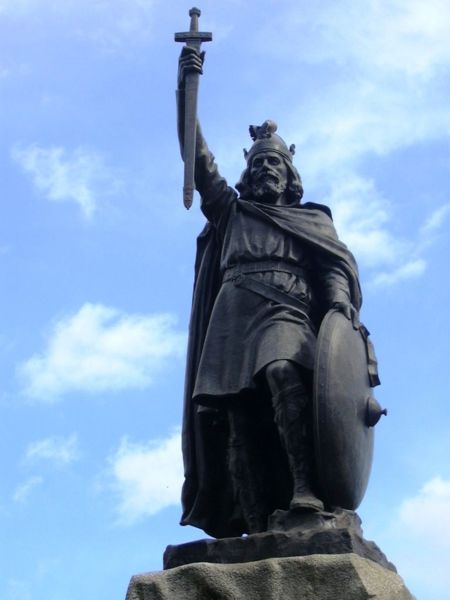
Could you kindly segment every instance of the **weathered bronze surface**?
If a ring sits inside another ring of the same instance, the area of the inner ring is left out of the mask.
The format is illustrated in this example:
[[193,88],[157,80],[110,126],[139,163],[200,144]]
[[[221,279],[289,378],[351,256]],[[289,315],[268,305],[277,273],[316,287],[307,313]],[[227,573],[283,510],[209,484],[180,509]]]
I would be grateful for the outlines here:
[[[199,237],[189,337],[183,427],[183,453],[185,469],[182,524],[195,525],[216,538],[261,533],[273,527],[275,511],[282,510],[308,522],[311,514],[330,514],[338,507],[355,509],[361,500],[367,484],[372,456],[373,426],[382,413],[370,390],[378,381],[374,352],[358,316],[362,300],[356,262],[347,247],[337,237],[329,208],[312,202],[302,203],[303,189],[300,176],[293,163],[294,145],[288,147],[270,120],[249,130],[254,144],[245,153],[247,165],[234,189],[220,175],[197,122],[195,137],[195,186],[201,196],[201,209],[208,222]],[[179,137],[182,155],[186,158],[186,120],[193,112],[186,104],[186,80],[193,74],[202,74],[204,54],[191,45],[183,48],[179,63],[177,100]]]

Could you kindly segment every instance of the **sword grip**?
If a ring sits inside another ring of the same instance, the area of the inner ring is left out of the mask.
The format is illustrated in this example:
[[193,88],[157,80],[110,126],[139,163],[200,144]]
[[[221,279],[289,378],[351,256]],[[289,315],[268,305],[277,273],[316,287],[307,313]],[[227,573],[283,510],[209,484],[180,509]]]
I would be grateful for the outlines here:
[[194,7],[189,10],[189,16],[191,17],[190,26],[190,32],[198,32],[198,18],[200,17],[201,13],[200,9]]

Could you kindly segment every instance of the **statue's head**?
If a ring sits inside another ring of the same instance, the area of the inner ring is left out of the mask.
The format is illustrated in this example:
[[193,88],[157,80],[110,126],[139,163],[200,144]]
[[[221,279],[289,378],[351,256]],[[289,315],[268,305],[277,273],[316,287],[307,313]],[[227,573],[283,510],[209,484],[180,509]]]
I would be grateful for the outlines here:
[[288,148],[283,139],[275,133],[278,126],[272,121],[266,120],[261,127],[250,126],[249,130],[254,143],[249,151],[244,150],[244,155],[247,161],[247,167],[242,174],[240,180],[236,185],[242,199],[253,200],[275,204],[295,205],[299,203],[303,193],[302,183],[299,173],[292,163],[292,159],[296,146],[292,145]]

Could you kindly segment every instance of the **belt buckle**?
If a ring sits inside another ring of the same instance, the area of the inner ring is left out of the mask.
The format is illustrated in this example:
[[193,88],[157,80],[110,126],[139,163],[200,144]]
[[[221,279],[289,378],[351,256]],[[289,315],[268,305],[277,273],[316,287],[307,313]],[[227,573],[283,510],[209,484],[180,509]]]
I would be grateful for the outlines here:
[[232,280],[235,286],[239,286],[243,281],[244,280],[244,276],[242,272],[238,272],[237,274],[233,276]]

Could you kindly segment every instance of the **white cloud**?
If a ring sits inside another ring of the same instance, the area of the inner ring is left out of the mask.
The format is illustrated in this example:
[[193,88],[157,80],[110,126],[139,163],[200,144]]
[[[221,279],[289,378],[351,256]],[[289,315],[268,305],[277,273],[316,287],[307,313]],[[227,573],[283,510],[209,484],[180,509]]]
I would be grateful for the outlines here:
[[121,184],[118,180],[106,166],[102,157],[96,152],[83,148],[76,148],[72,153],[59,146],[42,147],[36,144],[25,146],[15,146],[12,151],[12,157],[31,177],[34,185],[48,200],[56,202],[73,202],[78,204],[85,218],[90,219],[98,207],[99,199],[105,195],[113,192]]
[[369,284],[376,287],[383,287],[396,284],[403,281],[421,276],[425,272],[427,265],[426,261],[423,259],[416,259],[408,262],[391,271],[377,273]]
[[169,506],[179,504],[183,477],[183,471],[180,434],[178,430],[169,437],[163,440],[154,441],[147,444],[134,444],[124,439],[116,453],[111,459],[111,471],[114,481],[112,486],[119,498],[119,502],[117,510],[120,523],[131,524],[145,517],[153,515]]
[[349,247],[356,256],[358,260],[370,267],[395,264],[403,255],[408,245],[392,235],[388,230],[389,218],[389,203],[377,191],[373,181],[357,176],[353,172],[331,181],[331,191],[324,201],[333,210],[333,218],[340,237]]
[[67,437],[54,436],[35,441],[28,446],[25,457],[27,462],[32,463],[43,461],[47,461],[53,463],[54,465],[63,467],[75,461],[79,458],[78,440],[78,436],[74,433]]
[[425,541],[436,549],[450,550],[450,481],[439,477],[434,477],[425,484],[416,496],[405,500],[400,507],[399,514],[401,523],[409,534]]
[[14,502],[22,504],[26,502],[33,491],[36,487],[40,486],[43,482],[43,478],[40,476],[33,476],[28,479],[23,483],[17,487],[13,495]]
[[427,219],[424,224],[422,228],[422,233],[426,235],[436,231],[440,229],[444,224],[447,218],[450,214],[450,203],[447,203],[436,209]]
[[[323,201],[332,208],[334,221],[340,237],[349,247],[354,254],[359,264],[363,265],[369,272],[369,284],[372,288],[391,286],[403,281],[421,276],[427,268],[427,262],[421,255],[432,240],[428,231],[420,231],[416,240],[400,238],[390,231],[390,203],[378,193],[374,181],[350,173],[332,181],[330,194]],[[442,211],[436,211],[436,215],[432,215],[428,221],[434,225],[427,229],[435,229],[443,220]]]
[[431,600],[440,600],[447,597],[450,586],[450,572],[449,568],[450,546],[450,481],[440,477],[435,477],[426,483],[418,493],[402,502],[395,516],[395,521],[392,525],[388,534],[393,553],[392,557],[400,573],[412,590],[417,589],[423,592],[417,597],[425,597]]
[[75,391],[90,393],[122,390],[132,388],[142,389],[150,386],[168,359],[182,357],[185,349],[185,334],[176,330],[174,317],[167,314],[155,314],[149,315],[131,314],[99,304],[86,303],[74,314],[64,317],[54,324],[47,341],[46,347],[42,353],[34,355],[18,367],[18,375],[22,382],[25,394],[33,399],[51,402],[68,392]]

